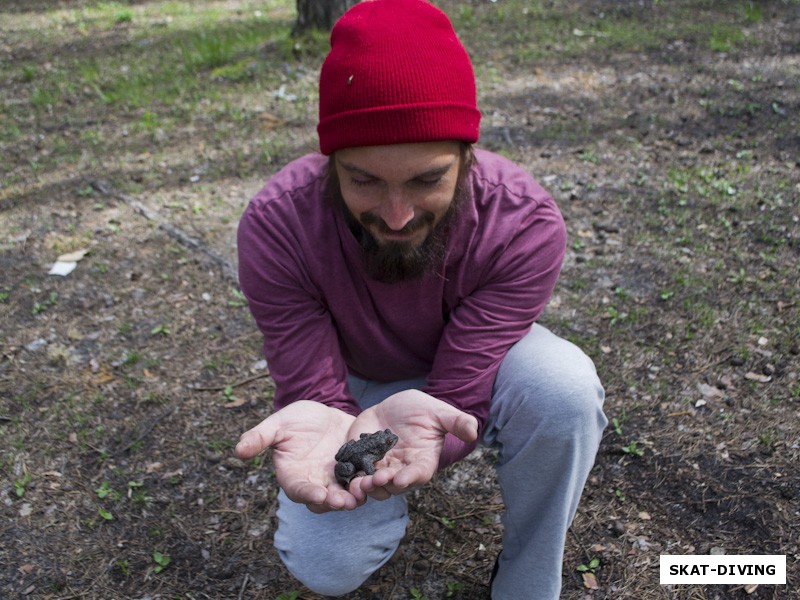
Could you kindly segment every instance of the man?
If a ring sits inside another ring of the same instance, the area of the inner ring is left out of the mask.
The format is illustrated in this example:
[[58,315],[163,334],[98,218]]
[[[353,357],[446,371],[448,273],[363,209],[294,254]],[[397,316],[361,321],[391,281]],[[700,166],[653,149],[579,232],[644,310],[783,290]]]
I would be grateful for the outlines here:
[[[280,493],[275,544],[288,569],[312,591],[335,596],[354,590],[392,556],[404,534],[407,521],[405,492],[426,484],[442,468],[466,456],[480,442],[498,450],[497,475],[505,503],[503,544],[491,585],[493,599],[558,599],[565,538],[607,421],[602,413],[603,391],[591,361],[578,348],[535,324],[556,284],[565,249],[565,226],[555,203],[529,175],[502,157],[471,147],[478,139],[479,119],[472,66],[446,15],[424,0],[370,0],[353,6],[332,29],[330,52],[321,70],[318,130],[321,152],[300,158],[277,173],[249,204],[239,228],[240,283],[264,337],[264,350],[276,385],[274,414],[242,436],[235,451],[245,459],[271,447]],[[334,479],[335,454],[345,441],[388,428],[400,438],[371,475],[355,477],[345,489]]]

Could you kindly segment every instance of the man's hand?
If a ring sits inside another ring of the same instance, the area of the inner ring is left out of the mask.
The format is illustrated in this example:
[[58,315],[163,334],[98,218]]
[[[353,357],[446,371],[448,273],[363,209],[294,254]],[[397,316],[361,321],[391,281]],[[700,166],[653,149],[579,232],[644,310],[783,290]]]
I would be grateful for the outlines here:
[[235,449],[236,455],[244,459],[250,458],[269,448],[273,449],[272,459],[278,483],[291,500],[305,504],[312,512],[321,513],[331,510],[352,509],[361,503],[337,483],[334,476],[335,455],[340,447],[348,438],[348,432],[356,417],[317,402],[304,400],[295,402],[274,413],[255,427],[242,435]]
[[389,428],[398,436],[399,440],[382,461],[386,466],[378,469],[374,475],[356,479],[350,484],[350,491],[361,504],[369,496],[379,499],[385,499],[394,494],[399,494],[428,483],[436,472],[447,432],[468,443],[478,439],[478,422],[474,417],[419,390],[407,390],[390,396],[380,403],[366,410],[357,417],[350,430],[349,438],[357,438],[359,434]]

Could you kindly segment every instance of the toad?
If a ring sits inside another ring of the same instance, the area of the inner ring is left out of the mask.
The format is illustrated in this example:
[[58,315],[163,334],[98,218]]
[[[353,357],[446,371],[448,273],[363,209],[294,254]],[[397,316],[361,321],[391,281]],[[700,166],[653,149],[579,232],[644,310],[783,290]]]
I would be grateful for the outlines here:
[[334,472],[338,483],[347,489],[351,480],[360,472],[370,475],[375,473],[374,463],[380,460],[398,442],[398,437],[388,429],[370,434],[362,433],[358,440],[351,440],[342,445],[335,456],[336,462]]

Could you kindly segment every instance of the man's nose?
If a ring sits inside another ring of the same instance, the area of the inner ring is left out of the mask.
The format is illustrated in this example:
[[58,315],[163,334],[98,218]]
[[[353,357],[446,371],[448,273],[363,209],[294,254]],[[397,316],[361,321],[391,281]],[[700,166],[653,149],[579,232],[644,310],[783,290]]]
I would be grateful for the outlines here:
[[381,209],[380,216],[389,228],[396,231],[400,230],[414,218],[414,205],[406,199],[402,193],[390,192]]

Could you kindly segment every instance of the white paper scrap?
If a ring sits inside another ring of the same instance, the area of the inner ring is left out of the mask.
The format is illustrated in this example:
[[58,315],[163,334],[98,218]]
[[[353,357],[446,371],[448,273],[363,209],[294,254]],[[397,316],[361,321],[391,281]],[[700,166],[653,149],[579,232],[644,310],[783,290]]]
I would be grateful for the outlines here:
[[72,261],[68,262],[64,261],[57,261],[53,265],[48,273],[50,275],[68,276],[77,266],[77,262]]

